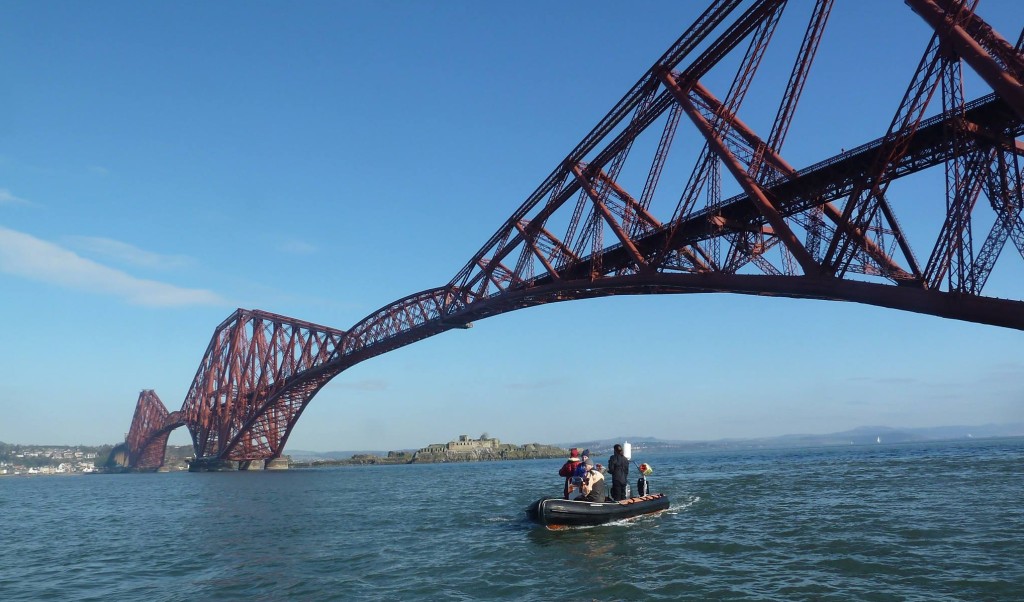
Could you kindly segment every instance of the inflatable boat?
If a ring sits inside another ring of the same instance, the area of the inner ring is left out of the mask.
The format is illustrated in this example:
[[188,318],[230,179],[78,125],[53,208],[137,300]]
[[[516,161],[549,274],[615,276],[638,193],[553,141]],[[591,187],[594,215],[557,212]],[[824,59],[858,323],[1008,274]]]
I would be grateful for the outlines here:
[[543,498],[531,504],[525,511],[530,520],[546,526],[593,526],[664,510],[669,507],[669,498],[664,494],[659,493],[630,498],[617,502],[596,502],[569,500],[561,498]]

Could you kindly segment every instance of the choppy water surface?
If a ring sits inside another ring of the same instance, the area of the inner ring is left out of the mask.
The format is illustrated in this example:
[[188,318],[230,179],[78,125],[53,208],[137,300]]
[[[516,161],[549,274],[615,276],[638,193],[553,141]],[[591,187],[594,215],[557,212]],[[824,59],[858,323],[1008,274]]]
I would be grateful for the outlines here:
[[523,510],[535,498],[560,493],[559,460],[322,469],[248,473],[107,475],[0,479],[0,599],[5,600],[637,600],[1019,600],[1024,592],[1024,439],[840,448],[634,456],[653,464],[652,489],[670,495],[672,507],[664,513],[600,527],[550,531],[527,524]]

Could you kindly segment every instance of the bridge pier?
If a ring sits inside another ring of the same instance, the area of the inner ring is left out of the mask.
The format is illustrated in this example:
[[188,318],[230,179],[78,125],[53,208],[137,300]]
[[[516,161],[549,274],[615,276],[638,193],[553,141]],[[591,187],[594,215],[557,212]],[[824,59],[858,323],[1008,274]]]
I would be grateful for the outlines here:
[[188,472],[223,472],[234,471],[238,469],[237,463],[230,460],[223,460],[215,458],[196,458],[188,461]]
[[[240,461],[224,460],[213,458],[197,458],[188,461],[189,472],[220,472],[258,470],[259,464],[253,464],[262,460],[244,460]],[[288,469],[289,463],[287,458],[276,458],[263,461],[262,469],[278,471]]]

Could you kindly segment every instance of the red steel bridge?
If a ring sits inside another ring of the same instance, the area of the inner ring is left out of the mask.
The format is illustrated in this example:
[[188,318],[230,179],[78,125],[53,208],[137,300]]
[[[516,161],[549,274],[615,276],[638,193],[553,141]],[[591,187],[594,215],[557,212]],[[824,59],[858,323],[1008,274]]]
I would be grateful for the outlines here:
[[[1024,330],[1024,300],[985,295],[985,285],[997,267],[1024,259],[1022,172],[1024,117],[1024,31],[1007,39],[976,14],[977,0],[915,0],[887,3],[883,10],[912,10],[933,32],[888,124],[882,122],[862,145],[802,167],[788,162],[783,148],[830,17],[833,1],[715,0],[642,76],[447,284],[393,301],[344,331],[260,311],[238,310],[218,326],[180,410],[170,413],[153,391],[142,391],[126,442],[130,467],[149,470],[161,466],[169,432],[183,424],[191,431],[198,467],[278,459],[303,409],[332,378],[359,362],[454,328],[467,328],[476,320],[535,305],[609,295],[722,292],[855,302],[967,321]],[[945,181],[945,192],[913,199],[913,218],[900,225],[897,181],[927,172]],[[785,55],[784,78],[751,88],[765,60]],[[806,25],[801,39],[774,35],[784,15]],[[966,98],[964,78],[984,83],[979,97]],[[743,117],[767,108],[769,117],[761,128]],[[747,92],[774,88],[772,96]]]

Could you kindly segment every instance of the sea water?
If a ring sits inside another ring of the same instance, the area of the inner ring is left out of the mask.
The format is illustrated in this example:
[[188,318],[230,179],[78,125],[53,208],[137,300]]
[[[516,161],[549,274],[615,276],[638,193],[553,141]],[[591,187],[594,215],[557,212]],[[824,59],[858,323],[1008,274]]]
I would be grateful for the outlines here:
[[1024,600],[1024,438],[803,449],[651,454],[634,445],[633,460],[653,464],[652,491],[668,493],[672,504],[666,512],[603,526],[552,531],[526,522],[524,508],[537,497],[561,494],[560,460],[323,468],[279,472],[193,473],[0,478],[0,600],[709,600]]

